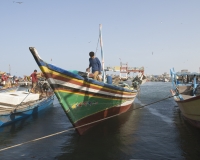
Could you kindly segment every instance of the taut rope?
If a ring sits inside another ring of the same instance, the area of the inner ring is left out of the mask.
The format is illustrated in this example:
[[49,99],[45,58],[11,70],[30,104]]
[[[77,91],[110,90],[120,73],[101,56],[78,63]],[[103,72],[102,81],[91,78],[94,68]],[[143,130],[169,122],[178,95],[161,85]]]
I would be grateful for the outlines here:
[[[8,147],[0,149],[0,152],[6,150],[17,147],[21,146],[25,144],[28,144],[29,143],[38,141],[44,139],[57,135],[67,132],[71,130],[75,130],[75,129],[79,128],[95,123],[106,120],[107,119],[109,119],[117,116],[121,114],[117,114],[117,115],[110,116],[106,118],[101,119],[96,121],[94,121],[90,123],[85,124],[80,126],[70,128],[66,130],[62,131],[52,134],[38,138],[28,141],[21,143]],[[128,112],[142,108],[146,107],[146,106],[160,102],[173,97],[176,96],[175,94],[174,96],[170,96],[154,102],[147,104],[137,108],[126,111]]]

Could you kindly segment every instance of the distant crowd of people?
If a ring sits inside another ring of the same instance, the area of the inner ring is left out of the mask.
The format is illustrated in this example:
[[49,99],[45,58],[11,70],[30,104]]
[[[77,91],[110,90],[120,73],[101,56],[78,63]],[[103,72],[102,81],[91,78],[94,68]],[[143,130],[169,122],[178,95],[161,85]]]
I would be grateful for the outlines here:
[[[15,76],[11,76],[8,74],[4,72],[4,73],[0,75],[0,79],[1,89],[3,86],[3,89],[9,88],[15,86],[16,86],[20,83],[18,82],[22,82],[25,84],[23,85],[28,85],[28,81],[31,85],[30,92],[33,93],[38,93],[43,94],[44,92],[47,96],[47,92],[49,91],[50,87],[46,81],[45,77],[41,73],[37,73],[37,70],[33,70],[35,71],[29,76],[24,76],[24,78],[20,78],[20,80]],[[20,85],[22,85],[21,83]],[[44,80],[41,80],[42,79]]]
[[34,85],[35,85],[36,80],[37,82],[37,78],[38,74],[42,75],[39,73],[37,73],[37,70],[33,70],[35,71],[29,76],[24,75],[24,77],[23,78],[19,77],[19,78],[15,76],[9,76],[11,75],[5,72],[3,72],[0,76],[0,86],[3,86],[5,88],[9,88],[13,86],[14,85],[18,85],[19,82],[24,82],[24,85],[28,85],[28,82],[34,82]]
[[8,74],[4,72],[1,76],[0,81],[1,86],[5,88],[9,88],[13,86],[13,85],[17,85],[18,83],[18,78],[15,76],[11,76]]

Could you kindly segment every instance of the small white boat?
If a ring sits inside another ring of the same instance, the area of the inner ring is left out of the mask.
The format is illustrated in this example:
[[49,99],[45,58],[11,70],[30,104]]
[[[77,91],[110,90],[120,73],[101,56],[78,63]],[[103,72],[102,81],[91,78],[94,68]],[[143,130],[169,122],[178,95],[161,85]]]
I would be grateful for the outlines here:
[[53,104],[54,96],[53,94],[49,94],[48,96],[42,96],[39,94],[34,94],[29,92],[23,91],[16,91],[12,92],[6,92],[0,93],[0,127],[3,126],[7,125],[14,122],[22,119],[25,118],[30,115],[37,113],[42,110]]

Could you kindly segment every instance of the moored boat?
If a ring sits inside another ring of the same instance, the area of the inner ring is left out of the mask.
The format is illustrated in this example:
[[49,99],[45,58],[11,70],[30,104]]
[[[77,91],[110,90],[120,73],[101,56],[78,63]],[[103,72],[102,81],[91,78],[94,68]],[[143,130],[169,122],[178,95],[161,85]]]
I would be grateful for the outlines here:
[[71,71],[63,69],[51,64],[44,61],[41,58],[34,47],[28,47],[38,65],[43,73],[54,92],[58,99],[64,111],[69,119],[80,135],[84,134],[88,129],[97,124],[97,123],[110,117],[119,115],[129,110],[137,94],[137,90],[132,90],[106,83],[105,80],[105,76],[103,82],[97,81],[93,79],[83,76],[84,74],[80,75],[78,71]]
[[34,94],[29,92],[23,91],[15,91],[11,92],[6,92],[0,93],[0,127],[3,126],[10,124],[25,118],[29,116],[37,113],[44,109],[53,104],[54,96],[52,93],[48,93],[48,95]]
[[186,120],[192,125],[198,128],[200,128],[200,87],[198,83],[197,82],[197,77],[200,76],[200,74],[198,73],[177,73],[173,69],[170,70],[171,75],[172,85],[171,93],[174,97],[174,99],[180,109],[181,113]]

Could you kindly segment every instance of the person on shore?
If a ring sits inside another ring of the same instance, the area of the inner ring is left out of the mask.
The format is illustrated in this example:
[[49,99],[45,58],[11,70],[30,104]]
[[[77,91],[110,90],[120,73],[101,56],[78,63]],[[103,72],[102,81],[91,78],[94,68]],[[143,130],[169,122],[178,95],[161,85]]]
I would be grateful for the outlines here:
[[5,75],[7,76],[6,85],[9,89],[10,88],[12,87],[11,82],[10,76],[9,75]]
[[1,77],[1,79],[3,87],[5,87],[7,79],[7,77],[5,73],[6,72],[4,72]]
[[36,89],[38,81],[37,74],[37,70],[34,70],[34,71],[30,76],[32,80],[32,86],[31,91],[32,93],[36,93]]
[[15,85],[16,83],[15,79],[16,81],[16,77],[15,74],[12,78],[12,84]]
[[96,80],[101,81],[101,80],[98,75],[102,74],[101,73],[101,64],[98,58],[96,56],[95,58],[94,52],[90,52],[89,55],[90,56],[89,61],[89,67],[85,70],[88,70],[89,71],[92,66],[93,79]]

